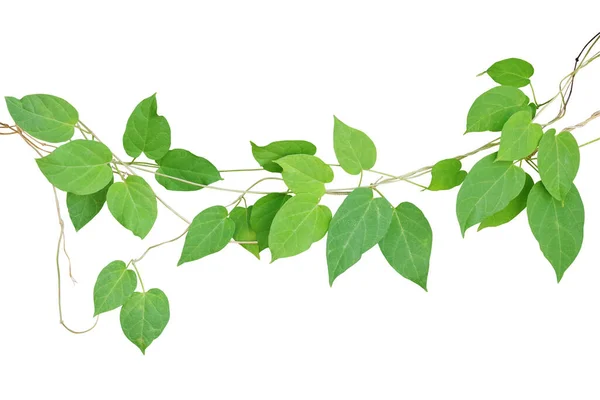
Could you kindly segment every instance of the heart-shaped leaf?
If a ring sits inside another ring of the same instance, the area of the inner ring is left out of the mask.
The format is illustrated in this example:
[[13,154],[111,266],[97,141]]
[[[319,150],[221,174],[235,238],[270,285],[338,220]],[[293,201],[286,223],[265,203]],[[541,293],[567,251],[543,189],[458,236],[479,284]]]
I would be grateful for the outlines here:
[[503,126],[497,160],[506,161],[520,160],[532,154],[537,148],[543,133],[541,125],[532,122],[531,110],[523,110],[512,115]]
[[557,135],[555,129],[549,129],[543,136],[540,142],[538,154],[538,164],[540,177],[544,185],[550,194],[555,198],[562,201],[567,195],[571,188],[578,171],[580,162],[580,156],[579,147],[576,140],[570,132],[564,131]]
[[88,195],[79,195],[72,193],[67,193],[66,202],[70,218],[74,226],[76,231],[78,231],[93,219],[101,210],[105,204],[108,191],[113,182],[112,178],[108,185],[99,191]]
[[524,60],[516,58],[511,58],[499,61],[490,66],[486,72],[496,83],[503,85],[517,87],[521,87],[529,85],[531,76],[534,74],[534,69],[531,64]]
[[128,176],[124,182],[118,182],[113,184],[108,191],[107,198],[107,204],[110,212],[119,223],[135,235],[143,239],[151,230],[157,217],[157,199],[152,189],[144,179],[138,176]]
[[341,167],[348,173],[354,175],[358,175],[364,170],[371,169],[375,164],[377,155],[376,148],[372,140],[363,132],[357,129],[350,127],[334,116],[334,150]]
[[528,108],[529,99],[522,91],[517,88],[506,86],[498,86],[487,91],[478,97],[472,105],[468,113],[467,120],[467,128],[465,133],[489,131],[496,132],[501,131],[504,125],[513,114],[524,109]]
[[207,160],[183,149],[174,149],[168,151],[164,157],[157,161],[159,167],[157,171],[156,178],[157,182],[167,189],[174,191],[196,191],[202,189],[202,186],[194,185],[159,175],[161,174],[202,185],[208,185],[223,179],[215,166]]
[[467,175],[467,171],[461,170],[462,164],[459,160],[453,158],[451,159],[441,160],[432,167],[431,174],[432,178],[429,186],[427,189],[432,191],[449,190],[461,184]]
[[298,154],[314,155],[317,149],[312,143],[300,140],[286,140],[284,141],[276,141],[264,146],[259,146],[252,142],[250,142],[252,147],[252,153],[256,161],[266,170],[272,172],[282,172],[282,167],[274,162],[279,159],[289,155]]
[[122,261],[113,261],[103,268],[99,275],[95,284],[93,294],[95,310],[94,316],[117,308],[123,305],[135,290],[137,285],[137,278],[135,272],[127,269],[126,264]]
[[[253,209],[253,205],[247,208],[243,207],[235,207],[230,213],[229,218],[234,222],[235,226],[233,237],[236,241],[257,241],[257,235],[250,225],[250,220]],[[260,250],[258,244],[239,244],[260,260]]]
[[319,158],[311,155],[298,154],[296,155],[290,155],[277,160],[276,163],[283,168],[282,177],[289,188],[296,194],[307,193],[320,197],[325,193],[325,183],[331,182],[334,176],[331,167],[326,164]]
[[136,292],[130,296],[121,309],[120,316],[120,321],[123,332],[128,339],[133,343],[145,354],[146,349],[153,341],[159,337],[167,325],[170,318],[170,312],[168,299],[164,293],[159,289],[154,288],[142,293]]
[[125,132],[123,138],[123,145],[127,154],[132,157],[138,157],[142,152],[149,158],[155,160],[161,159],[169,150],[171,143],[171,133],[169,124],[165,117],[157,115],[157,105],[156,94],[153,95],[141,101],[136,107],[128,119]]
[[268,247],[268,238],[272,223],[277,213],[285,203],[287,201],[291,198],[291,196],[283,193],[271,193],[260,198],[253,206],[250,219],[252,229],[256,232],[256,236],[260,251]]

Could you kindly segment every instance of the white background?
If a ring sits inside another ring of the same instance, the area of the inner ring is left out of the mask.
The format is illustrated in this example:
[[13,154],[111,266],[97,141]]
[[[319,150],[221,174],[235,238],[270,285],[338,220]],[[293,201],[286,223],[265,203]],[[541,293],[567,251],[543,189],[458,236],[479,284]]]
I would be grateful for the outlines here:
[[[0,399],[63,398],[345,399],[592,399],[600,398],[600,270],[598,263],[600,193],[597,189],[600,148],[583,148],[578,186],[586,206],[585,242],[582,251],[559,285],[529,230],[524,213],[509,225],[461,237],[454,213],[456,192],[423,193],[404,182],[382,188],[393,202],[413,201],[425,212],[434,230],[428,294],[396,273],[375,247],[329,288],[323,239],[303,255],[271,264],[266,251],[261,262],[233,244],[217,255],[176,268],[183,241],[156,250],[139,265],[147,288],[160,287],[170,298],[172,321],[144,355],[122,335],[117,311],[102,315],[96,329],[87,335],[71,335],[58,324],[54,257],[58,229],[51,188],[32,161],[35,154],[17,137],[1,137],[0,279]],[[2,20],[0,94],[19,97],[36,92],[62,96],[78,108],[81,118],[119,155],[126,118],[140,100],[158,91],[159,113],[169,118],[174,145],[208,158],[221,169],[255,167],[248,140],[263,144],[282,139],[306,139],[315,143],[323,160],[336,162],[332,148],[333,115],[369,134],[378,147],[377,169],[399,174],[472,149],[496,137],[492,132],[464,135],[466,112],[476,96],[494,85],[488,77],[474,77],[494,62],[507,57],[524,57],[536,67],[534,82],[540,102],[553,95],[581,47],[600,29],[594,2],[506,1],[338,2],[318,1],[288,2],[62,2],[0,1]],[[68,243],[78,284],[74,287],[63,273],[65,319],[73,328],[84,329],[92,323],[92,288],[98,273],[109,261],[137,257],[147,246],[180,234],[185,226],[162,206],[154,229],[143,243],[113,220],[107,209],[76,235],[66,215]],[[600,64],[593,64],[578,76],[568,115],[556,128],[579,122],[600,107]],[[207,206],[232,202],[236,195],[204,190],[193,193],[160,193],[189,219]],[[239,176],[226,175],[220,186],[244,188],[262,175],[250,173]],[[580,142],[599,136],[599,122],[574,133]],[[335,188],[357,183],[337,169]],[[343,199],[329,196],[325,203],[336,208]],[[11,121],[3,105],[0,120]]]

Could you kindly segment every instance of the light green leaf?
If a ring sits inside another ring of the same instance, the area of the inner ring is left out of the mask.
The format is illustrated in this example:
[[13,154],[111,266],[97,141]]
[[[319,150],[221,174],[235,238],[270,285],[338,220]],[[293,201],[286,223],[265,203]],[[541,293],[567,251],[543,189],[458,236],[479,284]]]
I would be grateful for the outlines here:
[[554,268],[559,283],[567,269],[573,263],[581,248],[583,240],[584,216],[584,207],[578,191],[574,185],[569,191],[562,202],[552,197],[540,181],[533,186],[528,198],[527,208],[529,224],[533,234],[540,246],[541,251]]
[[252,229],[256,232],[256,236],[260,251],[261,251],[268,247],[268,239],[271,226],[276,214],[281,208],[292,196],[282,193],[271,193],[260,198],[253,206],[250,219]]
[[226,208],[222,206],[214,206],[201,211],[193,220],[186,236],[184,245],[181,256],[178,262],[178,266],[184,263],[200,259],[206,256],[217,252],[223,249],[233,237],[236,227],[234,222],[228,217],[228,213]]
[[128,120],[123,138],[123,145],[127,154],[132,157],[138,157],[142,152],[150,159],[157,160],[163,157],[169,149],[171,144],[171,133],[169,124],[165,117],[157,115],[157,105],[156,94],[153,95],[141,101],[134,110]]
[[70,104],[66,101],[58,97],[45,94],[34,94],[25,96],[19,100],[13,97],[5,97],[8,110],[15,123],[24,131],[36,138],[48,142],[55,143],[64,142],[72,138],[74,131],[74,127],[79,119],[78,111]]
[[107,196],[107,204],[110,212],[119,223],[135,235],[143,239],[150,231],[157,217],[157,199],[152,189],[144,179],[138,176],[128,176],[124,182],[119,182],[115,183],[109,188]]
[[532,122],[531,110],[527,109],[513,114],[504,125],[501,136],[500,145],[498,153],[498,160],[507,161],[519,160],[525,158],[533,153],[537,148],[543,133],[541,125]]
[[525,183],[525,172],[520,168],[507,161],[496,161],[496,153],[492,153],[476,163],[468,174],[459,191],[457,198],[456,210],[458,219],[463,237],[468,228],[481,222],[486,218],[493,215],[502,210],[520,193]]
[[[257,235],[250,225],[250,220],[253,209],[253,205],[247,208],[241,207],[235,207],[230,213],[230,219],[235,223],[235,230],[232,238],[238,241],[257,241]],[[239,244],[244,248],[259,259],[261,259],[259,255],[260,251],[258,244]]]
[[50,154],[36,160],[38,167],[52,185],[61,190],[81,195],[91,194],[99,191],[111,181],[113,174],[108,164],[112,159],[112,154],[106,146],[99,142],[83,140],[73,140],[59,147]]
[[465,133],[489,131],[497,132],[501,131],[504,125],[511,115],[524,109],[528,109],[529,99],[522,91],[516,88],[508,86],[500,86],[491,89],[481,95],[475,100],[468,113],[467,120],[467,128]]
[[369,188],[356,188],[348,195],[332,218],[327,239],[327,261],[330,285],[332,285],[335,279],[353,265],[360,260],[361,256],[380,241],[386,233],[391,221],[393,208],[388,201],[383,198],[373,198],[373,190]]
[[462,164],[459,160],[453,158],[451,159],[441,160],[434,165],[431,171],[431,181],[428,190],[434,191],[447,190],[454,188],[462,183],[467,175],[467,171],[461,170]]
[[120,321],[123,332],[127,338],[141,350],[144,355],[147,348],[152,342],[160,336],[168,323],[170,316],[169,302],[165,294],[159,289],[154,288],[142,293],[136,292],[130,296],[121,309],[120,316]]
[[112,176],[109,184],[98,192],[87,195],[79,195],[72,193],[67,193],[66,202],[70,218],[74,226],[76,231],[78,231],[94,218],[101,210],[105,204],[108,191],[113,182]]
[[309,249],[312,243],[319,241],[326,234],[331,218],[331,212],[328,207],[319,204],[319,197],[306,193],[297,195],[285,202],[273,220],[270,231],[268,241],[272,256],[272,262],[280,258],[289,257],[299,254]]
[[277,160],[276,163],[283,167],[282,177],[289,189],[298,194],[307,193],[320,197],[325,193],[325,183],[331,182],[334,176],[331,167],[326,164],[317,157],[310,155],[296,154],[298,155],[290,155]]
[[432,230],[424,214],[412,203],[404,202],[394,209],[389,229],[379,244],[380,250],[390,265],[401,275],[417,284],[427,291],[427,282],[432,244]]
[[103,268],[99,275],[95,284],[93,293],[95,310],[94,316],[117,308],[123,305],[135,290],[137,285],[137,278],[135,272],[127,269],[126,264],[122,261],[113,261]]
[[540,177],[545,187],[552,196],[559,200],[564,200],[572,186],[580,165],[580,154],[578,144],[576,140],[570,132],[564,131],[557,135],[555,129],[549,129],[543,136],[540,142],[538,154],[538,164]]
[[538,107],[535,103],[534,103],[529,103],[528,107],[529,107],[531,114],[532,121],[535,116],[536,116]]
[[485,72],[496,82],[502,85],[517,87],[521,87],[529,85],[531,76],[534,74],[534,69],[532,65],[526,61],[516,58],[511,58],[502,60],[495,63]]
[[266,170],[272,172],[281,172],[282,170],[281,166],[273,162],[288,155],[299,154],[314,155],[317,149],[312,143],[300,140],[286,140],[284,141],[276,141],[264,146],[259,146],[252,142],[250,142],[252,147],[252,153],[256,161]]
[[157,174],[162,174],[203,185],[208,185],[223,179],[215,166],[207,160],[183,149],[174,149],[168,151],[164,157],[157,161],[159,166],[156,177],[157,182],[167,189],[175,191],[196,191],[202,189],[202,187],[186,183]]
[[375,164],[377,156],[376,148],[372,140],[363,132],[347,125],[334,116],[334,150],[341,167],[348,173],[354,175],[358,175],[364,170],[371,169]]
[[493,215],[486,218],[482,221],[478,228],[478,231],[488,227],[496,227],[509,222],[522,212],[526,208],[527,200],[530,191],[533,186],[533,180],[529,174],[526,174],[526,179],[523,188],[517,197],[516,197],[502,210]]

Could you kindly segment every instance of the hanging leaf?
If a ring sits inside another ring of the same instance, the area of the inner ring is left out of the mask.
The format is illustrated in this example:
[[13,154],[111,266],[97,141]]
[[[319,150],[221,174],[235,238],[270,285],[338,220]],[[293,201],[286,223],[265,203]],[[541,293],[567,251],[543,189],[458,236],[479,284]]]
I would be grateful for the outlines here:
[[306,193],[314,194],[315,196],[320,197],[325,193],[325,183],[331,182],[334,176],[331,167],[326,164],[317,157],[309,155],[297,154],[299,155],[290,155],[277,160],[276,163],[283,168],[282,177],[290,190],[297,194]]
[[538,157],[539,174],[544,185],[550,194],[558,200],[563,200],[571,189],[575,177],[578,171],[580,162],[580,155],[578,143],[570,132],[565,131],[555,136],[556,130],[550,128],[543,136],[540,142]]
[[488,227],[496,227],[509,222],[522,212],[526,208],[527,200],[530,191],[533,186],[533,180],[529,174],[526,174],[526,179],[523,188],[517,197],[516,197],[503,209],[495,214],[484,219],[478,227],[478,231]]
[[169,302],[165,294],[159,289],[154,288],[142,293],[136,292],[130,296],[121,309],[120,317],[120,321],[123,332],[127,338],[141,350],[143,354],[153,341],[159,337],[168,323],[170,316]]
[[299,154],[314,155],[317,149],[312,143],[300,140],[286,140],[284,141],[276,141],[264,146],[259,146],[252,142],[250,142],[252,147],[252,153],[256,161],[266,170],[272,172],[282,172],[281,166],[273,162],[288,155]]
[[137,278],[135,272],[127,269],[126,264],[122,261],[113,261],[103,268],[99,275],[95,284],[93,293],[95,310],[94,315],[95,316],[122,306],[135,290],[137,285]]
[[432,178],[429,186],[427,189],[432,191],[449,190],[461,184],[467,175],[467,171],[461,170],[462,164],[458,159],[453,158],[451,159],[441,160],[434,165],[431,171]]
[[281,207],[292,197],[283,193],[271,193],[260,198],[254,205],[250,216],[250,221],[252,229],[256,232],[256,238],[258,242],[259,250],[261,251],[268,247],[268,238],[272,223],[277,213],[281,208]]
[[157,199],[152,189],[144,179],[138,176],[128,176],[124,182],[117,182],[110,186],[107,195],[107,204],[110,212],[119,223],[135,235],[143,239],[151,230],[157,217]]
[[513,114],[524,109],[528,109],[529,99],[522,91],[516,88],[508,86],[500,86],[491,89],[479,96],[475,101],[468,112],[466,133],[488,131],[497,132],[501,131],[504,125]]
[[171,133],[169,124],[165,117],[157,115],[157,105],[156,94],[153,95],[141,101],[136,107],[127,121],[126,129],[123,138],[123,145],[125,150],[128,155],[135,158],[141,155],[142,151],[149,158],[155,160],[161,159],[169,150],[171,143]]
[[72,193],[67,193],[66,202],[70,218],[76,231],[78,231],[93,219],[101,210],[105,204],[108,190],[114,181],[111,176],[111,180],[108,185],[99,191],[88,195],[79,195]]
[[502,60],[495,63],[485,72],[496,82],[502,85],[517,87],[521,87],[529,85],[531,76],[534,74],[534,69],[532,65],[526,61],[516,58],[511,58]]
[[155,176],[158,183],[169,190],[176,191],[196,191],[202,189],[202,186],[197,186],[159,175],[160,174],[166,175],[202,185],[208,185],[223,179],[215,166],[207,160],[183,149],[174,149],[168,151],[164,157],[157,161],[159,167]]
[[348,173],[354,175],[358,175],[364,170],[371,169],[375,164],[377,155],[376,148],[372,140],[363,132],[347,125],[334,116],[334,150],[338,161],[343,169]]
[[500,145],[498,153],[498,160],[506,161],[510,161],[523,159],[532,154],[537,148],[543,133],[541,125],[532,122],[531,110],[527,109],[516,113],[511,116],[505,124],[502,130]]
[[[253,205],[247,208],[241,207],[235,207],[230,213],[230,219],[234,222],[235,226],[233,237],[236,241],[257,241],[257,235],[250,225],[250,220],[253,209]],[[259,259],[261,259],[259,255],[260,251],[258,244],[239,244],[244,248]]]

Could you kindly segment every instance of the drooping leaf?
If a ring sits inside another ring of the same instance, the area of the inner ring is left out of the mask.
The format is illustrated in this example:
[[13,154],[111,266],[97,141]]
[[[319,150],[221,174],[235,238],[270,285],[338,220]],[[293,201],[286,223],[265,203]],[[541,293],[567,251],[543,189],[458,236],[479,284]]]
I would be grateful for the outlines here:
[[8,110],[15,123],[24,131],[36,138],[47,142],[56,143],[64,142],[72,138],[74,132],[74,128],[79,119],[78,111],[70,104],[66,101],[58,97],[45,94],[34,94],[25,96],[19,100],[13,97],[5,97]]
[[121,309],[120,316],[120,321],[123,332],[127,338],[141,350],[143,354],[153,341],[159,337],[167,325],[170,318],[170,312],[168,299],[161,289],[152,288],[146,292],[134,292],[127,300]]
[[259,250],[261,251],[268,247],[268,238],[272,223],[277,213],[285,203],[287,201],[291,198],[291,196],[283,193],[271,193],[260,198],[253,206],[250,218],[251,227],[256,233],[256,238],[258,242]]
[[540,177],[545,187],[552,196],[559,200],[563,200],[570,190],[573,185],[573,181],[578,171],[580,162],[580,154],[578,144],[576,140],[570,132],[564,131],[557,135],[555,129],[549,129],[543,136],[540,142],[538,156],[538,164]]
[[332,218],[327,239],[327,261],[330,285],[332,285],[335,279],[353,265],[360,260],[361,256],[380,241],[388,230],[392,217],[393,208],[389,202],[383,198],[373,198],[373,190],[369,188],[356,188],[348,195]]
[[518,88],[507,86],[498,86],[487,91],[481,95],[475,100],[468,113],[467,120],[467,128],[465,133],[489,131],[496,132],[501,131],[504,125],[513,114],[524,109],[528,109],[529,98]]
[[178,262],[178,266],[184,263],[200,259],[206,256],[217,252],[223,249],[233,237],[236,227],[234,222],[228,217],[228,213],[226,208],[222,206],[214,206],[201,211],[193,220],[186,236],[184,245],[181,256]]
[[111,181],[113,174],[108,164],[112,159],[112,153],[104,144],[95,141],[79,140],[73,140],[59,147],[50,154],[44,157],[36,159],[37,164],[41,171],[53,186],[61,190],[81,195],[96,193],[102,189]]
[[282,170],[281,166],[273,162],[288,155],[299,154],[314,155],[317,149],[312,143],[301,140],[286,140],[284,141],[276,141],[264,146],[259,146],[252,142],[250,142],[252,147],[252,153],[256,161],[266,170],[272,172],[281,172]]
[[103,268],[99,275],[95,284],[93,294],[95,310],[94,316],[117,308],[123,305],[135,290],[137,285],[137,278],[135,272],[127,269],[126,264],[122,261],[113,261]]
[[526,61],[516,58],[511,58],[502,60],[495,63],[485,72],[496,82],[502,85],[517,87],[521,87],[529,85],[531,76],[534,74],[534,69],[532,65]]
[[130,157],[138,157],[142,152],[149,158],[155,160],[161,159],[169,150],[171,143],[171,133],[169,124],[165,117],[157,115],[157,105],[156,94],[153,95],[141,101],[136,107],[128,119],[125,132],[123,138],[123,145],[126,152]]
[[326,192],[324,184],[332,181],[334,176],[331,167],[326,164],[316,156],[300,154],[285,156],[275,162],[283,168],[282,177],[290,190],[297,194],[306,193],[314,194],[316,196],[320,197]]
[[[230,219],[235,223],[235,230],[232,238],[238,241],[257,241],[257,235],[250,225],[250,220],[253,209],[253,205],[247,208],[241,207],[235,207],[230,213]],[[261,259],[259,255],[260,251],[258,244],[239,244],[244,248],[259,259]]]
[[326,233],[330,223],[332,214],[328,207],[319,204],[319,197],[312,194],[304,193],[295,196],[285,202],[273,220],[268,239],[269,246],[272,256],[272,262],[280,258],[289,257],[299,254],[309,249],[312,243],[319,241]]
[[531,110],[527,109],[522,111],[517,112],[510,117],[502,129],[499,151],[497,160],[507,161],[520,160],[532,154],[537,148],[543,133],[541,125],[532,122]]
[[476,163],[468,174],[459,191],[457,198],[456,210],[458,219],[463,237],[468,228],[481,222],[486,218],[493,215],[502,210],[521,192],[525,183],[525,173],[521,168],[506,161],[496,161],[497,153],[492,153]]
[[431,181],[428,190],[434,191],[447,190],[454,188],[462,183],[467,175],[467,171],[461,170],[462,164],[459,160],[453,158],[451,159],[441,160],[434,165],[431,171]]
[[538,242],[545,257],[552,265],[556,273],[557,281],[561,280],[568,267],[573,263],[581,248],[583,240],[584,216],[584,207],[578,191],[574,185],[565,196],[563,201],[557,200],[547,191],[542,182],[538,182],[533,187],[529,195],[527,203],[527,210],[530,227],[534,236]]
[[108,191],[113,182],[112,178],[108,185],[99,191],[88,195],[79,195],[72,193],[67,193],[66,202],[70,218],[76,231],[78,231],[94,218],[101,210],[105,204]]
[[150,231],[157,217],[157,199],[152,189],[144,179],[138,176],[128,176],[124,182],[118,182],[111,185],[107,194],[107,204],[110,212],[119,223],[135,235],[143,239]]
[[172,179],[159,175],[160,174],[166,175],[203,185],[208,185],[223,179],[215,166],[207,160],[183,149],[174,149],[168,151],[164,157],[157,161],[159,166],[156,177],[157,182],[167,189],[175,191],[196,191],[202,189],[202,186],[198,186]]
[[488,227],[496,227],[509,222],[522,212],[526,208],[528,195],[533,185],[533,180],[529,174],[526,174],[526,179],[523,188],[517,197],[516,197],[502,210],[484,219],[480,224],[478,228],[478,231]]
[[393,210],[390,227],[384,237],[379,243],[380,250],[390,265],[401,275],[417,284],[427,291],[427,282],[432,244],[432,230],[424,214],[413,203],[403,202]]
[[334,150],[338,161],[343,169],[349,174],[356,175],[360,174],[364,170],[371,169],[375,164],[377,155],[376,148],[372,140],[363,132],[347,125],[334,116]]

